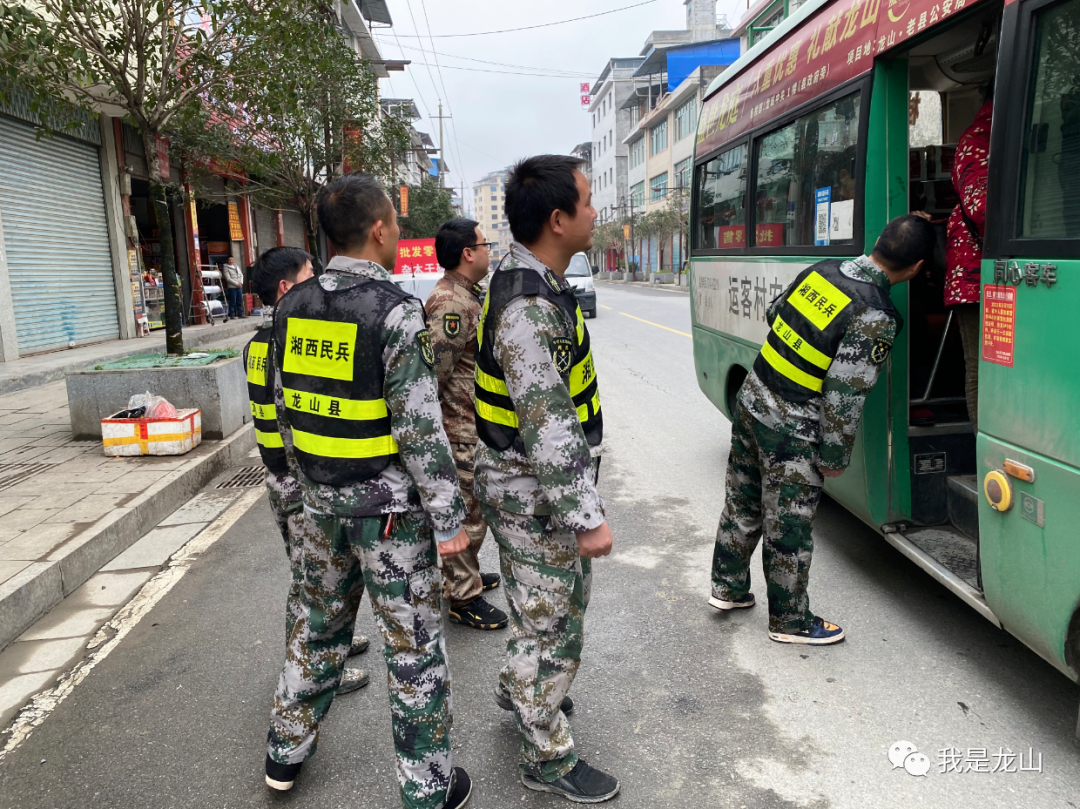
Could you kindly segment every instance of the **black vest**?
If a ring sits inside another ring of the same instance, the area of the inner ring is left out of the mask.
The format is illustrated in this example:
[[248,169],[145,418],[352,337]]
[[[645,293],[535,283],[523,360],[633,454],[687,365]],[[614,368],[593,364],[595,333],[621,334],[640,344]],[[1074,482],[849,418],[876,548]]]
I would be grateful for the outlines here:
[[867,308],[873,308],[884,312],[897,321],[899,331],[903,323],[886,290],[874,283],[854,280],[840,271],[841,261],[829,258],[805,269],[789,289],[753,367],[756,374],[771,390],[791,402],[802,403],[821,393],[824,380],[852,318]]
[[595,369],[591,355],[589,334],[572,288],[561,282],[549,269],[543,276],[531,268],[496,270],[492,277],[481,315],[478,331],[479,350],[476,356],[474,403],[478,436],[490,447],[501,452],[513,445],[524,451],[519,435],[517,415],[507,389],[503,371],[494,358],[492,334],[497,318],[502,309],[513,300],[522,296],[538,296],[549,300],[565,312],[575,326],[564,347],[553,346],[553,362],[566,383],[587,441],[591,447],[602,442],[603,425]]
[[244,350],[244,359],[250,408],[253,418],[257,443],[264,465],[274,474],[284,474],[289,471],[283,442],[278,426],[273,387],[273,353],[272,328],[267,324],[262,326]]
[[335,291],[324,291],[316,276],[292,288],[280,301],[274,316],[275,361],[280,371],[286,411],[283,415],[290,427],[295,458],[305,475],[315,482],[339,487],[368,480],[386,468],[399,451],[391,433],[389,412],[383,396],[382,327],[389,312],[410,296],[390,281],[371,280]]

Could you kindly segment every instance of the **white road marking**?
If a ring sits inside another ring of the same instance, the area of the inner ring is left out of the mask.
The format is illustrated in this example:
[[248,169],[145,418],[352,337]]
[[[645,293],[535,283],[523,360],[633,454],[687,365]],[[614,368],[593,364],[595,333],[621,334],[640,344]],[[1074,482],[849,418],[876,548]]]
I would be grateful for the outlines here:
[[91,654],[62,676],[54,687],[37,695],[17,716],[9,729],[10,736],[0,753],[0,762],[28,738],[91,672],[183,577],[199,555],[211,547],[263,495],[263,487],[247,490],[223,513],[203,531],[183,546],[171,559],[169,565],[148,581],[136,595],[108,622],[103,626],[87,646]]

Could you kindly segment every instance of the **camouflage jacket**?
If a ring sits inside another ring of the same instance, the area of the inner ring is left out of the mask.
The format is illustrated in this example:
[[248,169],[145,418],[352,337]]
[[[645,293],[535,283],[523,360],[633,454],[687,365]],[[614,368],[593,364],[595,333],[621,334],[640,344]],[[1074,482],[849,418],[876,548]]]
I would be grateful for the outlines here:
[[[393,309],[384,321],[381,338],[383,349],[384,380],[383,395],[390,411],[391,432],[399,448],[398,456],[377,477],[342,488],[318,484],[301,475],[305,506],[320,513],[347,516],[374,516],[395,512],[426,510],[440,542],[452,538],[459,530],[466,511],[457,484],[456,468],[441,421],[437,383],[432,367],[424,359],[417,336],[425,330],[424,313],[420,302],[410,298]],[[345,288],[370,279],[391,280],[391,275],[378,264],[339,256],[332,258],[318,282],[326,290]],[[296,467],[280,375],[275,372],[275,398],[280,428],[291,468]]]
[[450,441],[471,444],[477,443],[473,400],[475,357],[477,349],[477,327],[481,309],[482,289],[457,272],[447,271],[437,283],[428,298],[425,307],[431,328],[431,338],[435,359],[435,370],[439,386],[439,399],[442,410],[444,427]]
[[[889,354],[879,355],[879,362],[871,358],[872,349],[879,340],[891,347],[897,332],[897,322],[883,311],[867,308],[851,320],[823,383],[822,394],[802,403],[793,403],[774,393],[752,370],[739,392],[739,400],[758,421],[773,429],[820,445],[820,465],[832,469],[845,469],[848,464],[866,396],[873,388]],[[841,264],[841,272],[856,280],[874,283],[888,291],[891,282],[867,255]],[[767,315],[770,326],[790,290],[790,286],[770,304]]]
[[[474,475],[477,497],[489,506],[513,513],[550,515],[559,527],[579,533],[604,523],[603,503],[594,486],[601,446],[589,448],[570,396],[567,382],[557,371],[552,360],[552,342],[558,338],[574,339],[575,326],[563,310],[546,300],[533,295],[515,298],[501,311],[487,339],[493,340],[494,356],[505,375],[507,388],[519,421],[519,428],[525,453],[510,448],[500,453],[478,441]],[[544,264],[516,241],[498,269],[531,268],[541,274],[548,270]]]

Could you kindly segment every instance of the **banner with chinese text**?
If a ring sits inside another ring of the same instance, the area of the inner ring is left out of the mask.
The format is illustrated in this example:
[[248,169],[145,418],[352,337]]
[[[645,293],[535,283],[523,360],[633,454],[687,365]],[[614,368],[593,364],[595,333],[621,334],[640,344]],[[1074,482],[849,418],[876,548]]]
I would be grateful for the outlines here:
[[395,274],[408,273],[434,273],[443,270],[439,266],[435,257],[435,238],[402,240],[398,244],[397,258],[394,270]]

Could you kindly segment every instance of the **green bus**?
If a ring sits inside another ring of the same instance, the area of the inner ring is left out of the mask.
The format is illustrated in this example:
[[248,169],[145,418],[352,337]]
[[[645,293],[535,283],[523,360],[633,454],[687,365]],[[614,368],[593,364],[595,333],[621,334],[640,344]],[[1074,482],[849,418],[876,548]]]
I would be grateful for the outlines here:
[[906,324],[867,403],[850,467],[842,477],[826,481],[827,492],[975,610],[1014,635],[1074,681],[1080,669],[1080,357],[1070,353],[1069,323],[1080,308],[1080,85],[1080,0],[809,0],[712,83],[699,116],[692,198],[690,274],[695,365],[700,388],[730,419],[736,395],[768,331],[765,308],[805,267],[824,258],[868,254],[887,220],[921,208],[938,221],[959,201],[949,174],[957,140],[982,106],[978,88],[994,83],[985,238],[983,247],[978,432],[973,429],[964,401],[964,362],[957,324],[942,298],[944,266],[891,291]]

